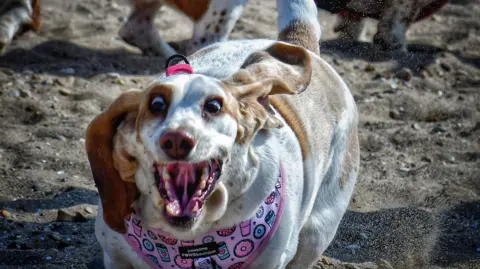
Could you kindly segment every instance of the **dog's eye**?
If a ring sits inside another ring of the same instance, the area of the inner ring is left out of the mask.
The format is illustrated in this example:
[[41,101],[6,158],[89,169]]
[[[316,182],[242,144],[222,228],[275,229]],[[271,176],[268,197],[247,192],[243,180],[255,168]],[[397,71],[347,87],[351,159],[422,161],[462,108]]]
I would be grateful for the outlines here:
[[165,101],[163,97],[156,97],[151,101],[150,106],[150,111],[153,113],[162,113],[166,112],[167,106]]
[[211,100],[210,100],[205,103],[205,111],[211,114],[216,114],[220,112],[222,108],[223,104],[222,104],[221,100],[215,99]]

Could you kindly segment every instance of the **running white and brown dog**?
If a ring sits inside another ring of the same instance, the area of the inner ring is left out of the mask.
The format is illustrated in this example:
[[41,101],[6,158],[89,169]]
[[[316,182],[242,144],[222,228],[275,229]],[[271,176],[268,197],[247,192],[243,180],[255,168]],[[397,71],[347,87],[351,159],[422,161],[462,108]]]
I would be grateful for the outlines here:
[[315,7],[301,6],[302,1],[278,1],[284,4],[284,26],[280,29],[279,40],[244,40],[220,42],[209,46],[188,57],[190,64],[176,65],[151,83],[145,91],[130,90],[124,93],[90,123],[86,136],[86,151],[101,199],[95,230],[97,238],[103,249],[106,268],[310,268],[320,257],[332,240],[349,204],[359,169],[358,118],[356,105],[349,89],[332,67],[319,57],[318,22],[305,14],[317,12]]

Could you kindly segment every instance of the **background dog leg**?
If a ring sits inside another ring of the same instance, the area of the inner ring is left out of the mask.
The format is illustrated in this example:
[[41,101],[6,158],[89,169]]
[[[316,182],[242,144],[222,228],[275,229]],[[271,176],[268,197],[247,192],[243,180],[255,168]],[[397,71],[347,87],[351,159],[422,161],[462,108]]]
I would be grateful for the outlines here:
[[32,8],[30,0],[6,0],[0,6],[0,54],[2,54],[11,42],[17,33],[21,32],[23,27],[28,27],[35,28],[32,24]]
[[228,0],[226,1],[211,1],[210,5],[206,13],[202,16],[200,20],[195,22],[192,38],[183,42],[180,46],[183,51],[188,55],[191,54],[200,49],[216,42],[227,41],[230,34],[242,13],[247,0]]
[[351,41],[355,41],[360,40],[364,28],[365,22],[360,16],[356,16],[347,12],[345,12],[338,17],[338,23],[334,28],[334,32],[339,32],[339,38],[345,40]]
[[149,0],[133,0],[132,12],[130,15],[128,20],[119,32],[120,37],[127,43],[140,49],[145,55],[169,57],[177,52],[174,49],[160,37],[160,35],[154,25],[156,13],[163,4],[160,0],[147,1]]
[[409,14],[411,14],[411,7],[402,1],[396,0],[386,0],[384,5],[390,8],[387,8],[383,11],[377,27],[377,32],[373,39],[374,43],[380,46],[381,49],[386,50],[401,50],[406,51],[406,44],[405,35],[408,28]]

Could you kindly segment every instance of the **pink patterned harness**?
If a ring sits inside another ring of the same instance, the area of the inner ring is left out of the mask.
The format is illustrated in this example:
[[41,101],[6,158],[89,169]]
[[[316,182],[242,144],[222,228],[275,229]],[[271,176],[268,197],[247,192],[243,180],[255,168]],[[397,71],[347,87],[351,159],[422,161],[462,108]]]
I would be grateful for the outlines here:
[[277,229],[282,215],[285,192],[285,170],[280,162],[280,170],[274,191],[266,198],[253,217],[229,228],[211,231],[190,241],[181,241],[158,229],[153,229],[146,227],[142,227],[141,217],[134,213],[126,219],[127,231],[124,237],[132,248],[147,263],[153,268],[159,268],[168,269],[172,268],[193,269],[234,269],[247,268],[263,250]]

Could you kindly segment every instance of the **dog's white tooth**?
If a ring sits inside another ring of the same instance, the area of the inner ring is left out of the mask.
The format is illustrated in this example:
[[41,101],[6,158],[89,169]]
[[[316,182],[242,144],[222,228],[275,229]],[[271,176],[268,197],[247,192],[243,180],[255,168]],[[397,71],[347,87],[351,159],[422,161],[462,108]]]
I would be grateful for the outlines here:
[[195,204],[195,205],[191,211],[191,212],[196,214],[196,212],[197,214],[199,209],[198,202],[195,203]]
[[169,203],[166,207],[167,212],[171,215],[175,215],[174,207],[170,204]]
[[201,180],[199,184],[199,189],[202,190],[206,187],[206,180],[202,179]]
[[170,180],[170,176],[168,172],[167,173],[167,169],[165,166],[163,169],[162,177],[165,181]]
[[169,190],[168,188],[167,190],[167,195],[170,199],[172,196],[172,195],[170,191]]
[[202,171],[201,180],[202,181],[206,181],[208,179],[209,173],[208,168],[206,167],[204,167]]
[[212,184],[213,182],[213,178],[209,178],[207,182],[208,184]]
[[196,195],[197,196],[201,196],[202,192],[203,191],[199,190],[195,193]]
[[170,189],[170,185],[169,181],[165,181],[164,183],[165,185],[165,189],[169,190]]

